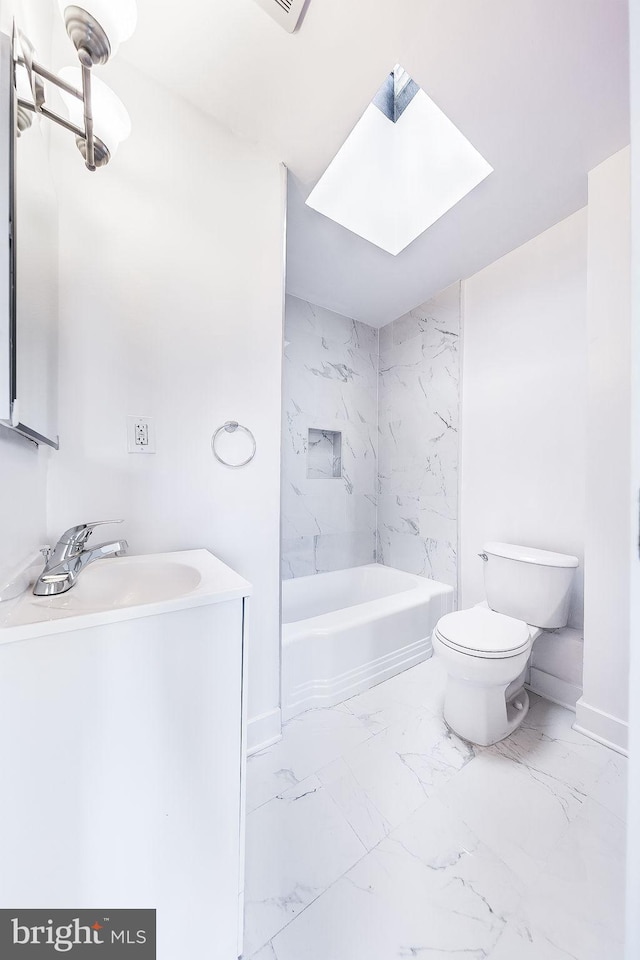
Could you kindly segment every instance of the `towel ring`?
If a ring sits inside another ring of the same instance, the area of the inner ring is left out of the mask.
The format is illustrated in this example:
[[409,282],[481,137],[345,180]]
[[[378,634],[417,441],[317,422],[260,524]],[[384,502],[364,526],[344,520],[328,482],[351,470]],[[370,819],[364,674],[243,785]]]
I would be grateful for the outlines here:
[[[246,427],[240,424],[236,421],[227,421],[214,432],[211,443],[213,453],[216,459],[224,465],[233,468],[243,467],[252,461],[255,456],[257,447],[255,438],[252,432]],[[250,439],[252,446],[251,452],[246,459],[238,463],[230,463],[221,456],[216,448],[216,443],[217,439],[222,432],[233,433],[237,430],[244,432]]]

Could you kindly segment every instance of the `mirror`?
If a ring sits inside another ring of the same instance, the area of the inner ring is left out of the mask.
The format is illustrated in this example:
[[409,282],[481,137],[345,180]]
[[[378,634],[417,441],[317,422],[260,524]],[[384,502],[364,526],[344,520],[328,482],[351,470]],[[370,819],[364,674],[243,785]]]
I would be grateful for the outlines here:
[[2,175],[0,211],[8,228],[8,252],[2,247],[2,316],[0,320],[0,417],[6,424],[35,442],[58,447],[57,424],[58,238],[58,212],[49,159],[49,129],[41,117],[25,111],[27,126],[18,134],[15,83],[11,39],[3,35],[1,39],[0,62],[2,101],[0,114],[10,125],[2,139],[2,152],[8,140],[8,150],[0,155]]

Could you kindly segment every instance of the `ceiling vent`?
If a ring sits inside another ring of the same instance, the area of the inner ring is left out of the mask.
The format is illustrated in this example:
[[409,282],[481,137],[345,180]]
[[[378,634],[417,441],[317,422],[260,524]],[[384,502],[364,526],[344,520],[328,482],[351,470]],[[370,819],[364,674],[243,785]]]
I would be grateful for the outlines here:
[[293,33],[300,22],[303,11],[305,6],[306,0],[255,0],[259,5],[288,32]]

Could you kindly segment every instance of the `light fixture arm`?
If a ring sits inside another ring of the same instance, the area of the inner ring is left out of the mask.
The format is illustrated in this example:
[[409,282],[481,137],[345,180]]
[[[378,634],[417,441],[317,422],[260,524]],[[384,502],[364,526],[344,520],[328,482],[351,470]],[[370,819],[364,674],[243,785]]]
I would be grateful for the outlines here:
[[94,135],[91,93],[91,69],[83,65],[82,69],[83,87],[82,91],[67,83],[33,59],[28,63],[23,56],[17,56],[16,63],[26,68],[31,77],[40,77],[84,103],[84,129],[78,126],[47,107],[43,97],[38,97],[38,102],[30,102],[18,97],[18,106],[43,116],[75,134],[76,140],[82,143],[81,151],[84,155],[87,168],[92,171],[108,161],[109,152],[104,144]]
[[92,101],[91,94],[91,68],[87,65],[83,63],[82,70],[84,117],[86,152],[85,162],[88,169],[92,171],[96,170],[95,157],[95,143],[93,127]]

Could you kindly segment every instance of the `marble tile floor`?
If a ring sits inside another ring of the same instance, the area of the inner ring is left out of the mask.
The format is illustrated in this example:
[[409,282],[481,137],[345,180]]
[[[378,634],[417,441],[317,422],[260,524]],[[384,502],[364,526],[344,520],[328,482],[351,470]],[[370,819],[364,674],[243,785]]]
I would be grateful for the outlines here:
[[332,709],[309,711],[286,724],[281,741],[248,760],[248,794],[245,953],[246,960],[445,960],[622,960],[626,768],[626,759],[571,729],[573,713],[534,696],[528,717],[512,737],[490,748],[474,748],[448,731],[441,717],[444,675],[434,658]]

